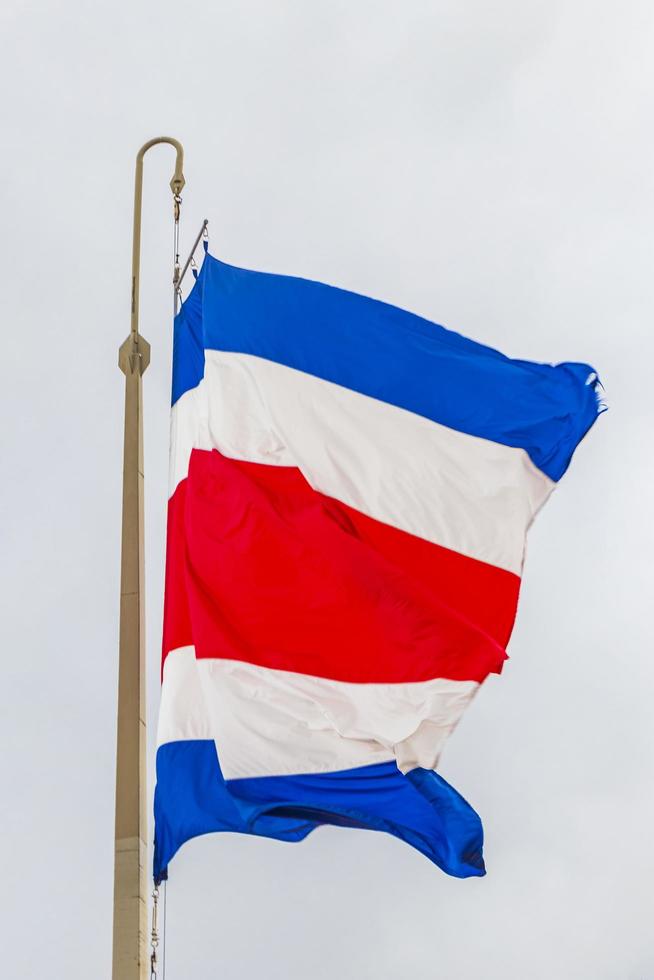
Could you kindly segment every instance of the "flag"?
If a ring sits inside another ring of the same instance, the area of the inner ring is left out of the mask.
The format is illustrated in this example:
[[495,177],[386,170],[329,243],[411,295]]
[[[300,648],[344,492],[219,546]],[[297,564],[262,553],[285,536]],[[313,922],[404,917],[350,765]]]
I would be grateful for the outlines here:
[[233,831],[297,842],[322,823],[385,831],[411,844],[449,874],[464,877],[484,874],[481,821],[471,805],[436,772],[444,743],[489,672],[500,673],[516,611],[527,529],[569,464],[572,454],[601,409],[595,370],[583,363],[542,364],[514,359],[396,307],[318,282],[239,269],[206,255],[199,277],[175,321],[162,682],[155,801],[155,878],[161,878],[177,849],[190,838],[213,831]]

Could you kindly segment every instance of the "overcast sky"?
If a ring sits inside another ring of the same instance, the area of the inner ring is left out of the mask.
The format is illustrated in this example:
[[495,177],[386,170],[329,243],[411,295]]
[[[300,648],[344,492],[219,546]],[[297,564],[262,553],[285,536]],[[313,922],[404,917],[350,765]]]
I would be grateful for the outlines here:
[[[248,267],[316,278],[395,303],[516,356],[546,361],[585,360],[597,366],[612,405],[584,442],[531,533],[519,615],[503,677],[489,679],[446,749],[441,772],[479,809],[486,831],[487,878],[457,881],[397,839],[369,832],[324,827],[299,845],[221,834],[189,842],[173,861],[168,889],[167,979],[174,980],[648,980],[654,977],[652,934],[652,572],[653,528],[652,405],[654,213],[654,8],[649,0],[390,0],[154,2],[107,0],[5,0],[0,8],[2,109],[1,209],[3,290],[2,377],[2,725],[0,914],[4,979],[110,977],[123,385],[116,353],[129,328],[133,157],[143,141],[162,132],[181,138],[187,151],[182,240],[188,248],[204,216],[210,219],[212,254]],[[150,770],[158,699],[170,369],[171,150],[159,147],[146,158],[141,332],[153,345],[145,389]]]

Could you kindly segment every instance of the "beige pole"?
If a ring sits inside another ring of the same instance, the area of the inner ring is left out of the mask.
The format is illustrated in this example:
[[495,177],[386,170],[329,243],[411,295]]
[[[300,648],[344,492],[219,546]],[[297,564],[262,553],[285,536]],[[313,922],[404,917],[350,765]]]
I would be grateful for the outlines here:
[[146,752],[144,597],[143,446],[142,376],[150,361],[150,344],[138,333],[143,156],[154,144],[165,143],[172,145],[177,152],[175,172],[170,184],[178,217],[180,194],[185,182],[183,174],[183,148],[177,140],[167,137],[149,140],[137,153],[135,176],[130,335],[119,349],[119,366],[125,375],[125,403],[119,660],[115,832],[113,947],[113,980],[147,980],[149,964],[147,953],[147,870]]

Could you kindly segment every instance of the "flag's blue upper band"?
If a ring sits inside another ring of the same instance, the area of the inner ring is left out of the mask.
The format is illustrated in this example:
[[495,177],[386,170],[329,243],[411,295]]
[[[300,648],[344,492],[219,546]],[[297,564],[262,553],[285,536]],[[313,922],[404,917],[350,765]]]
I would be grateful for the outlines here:
[[198,280],[175,322],[173,370],[173,403],[203,378],[205,348],[255,355],[313,375],[405,409],[459,431],[525,450],[538,468],[555,481],[565,472],[576,447],[593,423],[599,411],[593,367],[572,361],[554,366],[510,358],[434,323],[385,303],[310,280],[239,269],[206,255]]

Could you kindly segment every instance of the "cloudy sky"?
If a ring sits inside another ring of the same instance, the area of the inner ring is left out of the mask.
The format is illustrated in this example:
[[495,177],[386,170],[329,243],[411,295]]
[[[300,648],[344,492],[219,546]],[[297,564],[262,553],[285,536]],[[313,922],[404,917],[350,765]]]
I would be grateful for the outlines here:
[[[133,157],[146,138],[166,132],[183,140],[187,156],[182,235],[188,247],[203,217],[210,219],[212,253],[238,265],[320,279],[401,305],[516,356],[547,361],[586,360],[597,366],[611,403],[531,532],[519,617],[503,677],[490,679],[448,745],[441,770],[483,815],[488,877],[453,881],[400,841],[378,834],[325,827],[299,846],[227,835],[194,840],[173,861],[168,889],[167,980],[397,980],[650,980],[654,975],[651,929],[653,787],[651,685],[652,411],[654,191],[654,9],[648,0],[417,0],[146,2],[142,0],[5,0],[0,10],[2,107],[3,424],[2,429],[2,764],[0,921],[3,927],[3,978],[110,977],[123,380],[116,351],[128,331]],[[147,157],[141,329],[153,347],[146,379],[147,609],[151,768],[158,694],[170,364],[171,151],[161,147]]]

